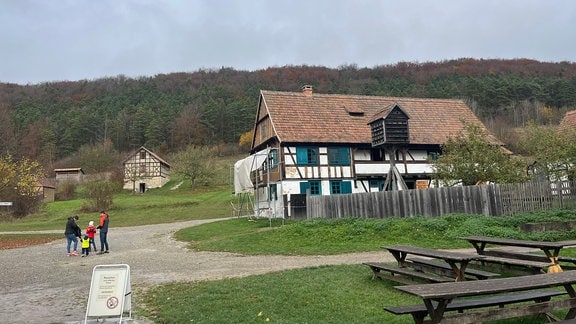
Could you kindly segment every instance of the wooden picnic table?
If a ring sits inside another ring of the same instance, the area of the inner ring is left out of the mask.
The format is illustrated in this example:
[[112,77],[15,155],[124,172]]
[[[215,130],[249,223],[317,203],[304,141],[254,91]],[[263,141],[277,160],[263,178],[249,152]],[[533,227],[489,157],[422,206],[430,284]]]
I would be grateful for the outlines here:
[[488,255],[486,248],[485,250],[487,244],[506,246],[510,246],[532,248],[539,249],[544,252],[549,261],[560,270],[562,270],[558,264],[558,259],[560,251],[563,247],[574,245],[574,241],[567,241],[547,242],[543,241],[521,240],[513,239],[478,236],[469,236],[467,237],[462,237],[462,239],[469,241],[480,255]]
[[442,260],[449,264],[455,274],[455,281],[464,281],[466,269],[470,261],[475,260],[479,260],[483,258],[483,256],[474,254],[455,252],[424,248],[404,245],[384,246],[383,248],[389,251],[394,257],[398,263],[398,267],[407,267],[406,257],[410,254],[415,255],[428,257]]
[[[513,277],[484,280],[400,286],[394,287],[399,290],[422,298],[427,310],[427,314],[431,319],[430,323],[469,323],[547,313],[561,309],[569,309],[565,319],[576,319],[576,293],[572,285],[576,284],[576,271],[565,271],[560,273]],[[524,291],[530,291],[554,287],[563,287],[568,295],[569,299],[556,300],[505,308],[491,309],[445,316],[447,305],[457,298],[463,297],[502,294]]]

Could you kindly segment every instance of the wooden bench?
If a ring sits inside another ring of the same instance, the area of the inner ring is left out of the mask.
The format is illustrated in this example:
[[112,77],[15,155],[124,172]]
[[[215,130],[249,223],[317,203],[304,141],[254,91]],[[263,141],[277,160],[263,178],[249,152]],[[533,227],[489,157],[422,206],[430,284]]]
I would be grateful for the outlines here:
[[370,267],[373,273],[373,278],[387,279],[393,281],[405,284],[417,284],[415,278],[434,283],[441,282],[450,282],[455,280],[449,277],[426,273],[406,267],[401,267],[384,263],[370,262],[365,262],[364,264]]
[[[565,291],[555,290],[545,290],[543,291],[538,291],[517,293],[472,299],[466,299],[456,300],[446,305],[444,312],[455,311],[462,313],[466,310],[490,307],[497,306],[501,308],[506,305],[523,302],[533,301],[537,303],[548,301],[553,297],[567,294]],[[416,323],[423,323],[425,318],[428,314],[428,310],[424,304],[416,304],[418,305],[397,306],[385,307],[384,309],[387,311],[397,315],[405,315],[410,314]],[[434,307],[437,307],[437,303],[433,302]]]
[[[576,292],[573,287],[576,283],[576,271],[566,271],[557,273],[551,273],[514,277],[444,283],[436,283],[402,286],[395,286],[395,289],[420,297],[423,301],[423,305],[426,310],[426,315],[416,309],[413,318],[416,323],[449,323],[462,324],[537,315],[544,314],[551,319],[560,320],[551,315],[554,311],[569,309],[564,319],[573,321],[576,317]],[[541,300],[537,295],[533,300],[537,303],[522,304],[503,307],[516,299],[511,294],[537,293],[544,291]],[[546,292],[555,287],[562,288],[570,297],[551,300],[546,300]],[[484,299],[480,302],[468,301],[472,304],[455,304],[456,307],[450,305],[454,303],[465,303],[466,298],[484,298],[481,296],[490,296],[488,300]],[[491,307],[486,309],[483,305],[493,304],[499,308]],[[447,309],[455,310],[460,312],[446,314]],[[465,309],[481,308],[465,312]],[[503,297],[498,301],[497,296]]]
[[456,281],[461,281],[465,280],[465,273],[467,266],[470,261],[482,259],[484,256],[476,254],[464,253],[448,251],[403,245],[398,245],[382,247],[387,250],[393,255],[397,262],[399,267],[407,267],[408,263],[406,259],[407,255],[413,255],[436,259],[441,260],[448,264],[453,271]]
[[[553,263],[518,259],[497,257],[495,256],[486,256],[485,258],[479,261],[476,265],[485,269],[489,270],[498,271],[505,271],[509,273],[521,275],[532,274],[546,273],[546,271]],[[503,267],[507,270],[502,270]]]
[[[484,255],[488,255],[507,258],[514,258],[518,259],[535,261],[542,262],[550,262],[546,255],[524,252],[507,251],[498,249],[487,249],[484,251]],[[564,262],[576,264],[576,258],[572,257],[558,256],[557,259],[560,262]]]
[[[453,269],[447,264],[430,259],[420,258],[415,257],[407,259],[412,262],[410,266],[414,269],[418,271],[427,272],[431,272],[438,275],[448,277],[455,277]],[[500,274],[476,269],[472,269],[467,267],[464,273],[467,276],[475,277],[476,279],[483,280],[492,278],[500,276]]]

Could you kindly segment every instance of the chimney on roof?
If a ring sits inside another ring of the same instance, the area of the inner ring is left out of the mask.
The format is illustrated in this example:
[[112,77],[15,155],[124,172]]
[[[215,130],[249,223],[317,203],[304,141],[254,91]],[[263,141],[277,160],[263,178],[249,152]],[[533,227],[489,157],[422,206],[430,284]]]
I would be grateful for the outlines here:
[[310,85],[305,85],[302,87],[302,91],[305,95],[310,96],[312,95],[313,91],[313,87]]

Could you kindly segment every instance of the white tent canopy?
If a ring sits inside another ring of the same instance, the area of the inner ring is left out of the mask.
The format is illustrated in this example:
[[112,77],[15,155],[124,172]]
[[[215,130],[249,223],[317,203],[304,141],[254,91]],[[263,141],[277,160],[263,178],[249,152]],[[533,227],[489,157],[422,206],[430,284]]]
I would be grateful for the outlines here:
[[244,193],[252,192],[254,188],[254,184],[252,183],[250,175],[252,171],[254,171],[261,167],[265,160],[267,159],[270,149],[266,147],[266,149],[258,152],[244,159],[237,161],[234,166],[234,191],[236,195]]

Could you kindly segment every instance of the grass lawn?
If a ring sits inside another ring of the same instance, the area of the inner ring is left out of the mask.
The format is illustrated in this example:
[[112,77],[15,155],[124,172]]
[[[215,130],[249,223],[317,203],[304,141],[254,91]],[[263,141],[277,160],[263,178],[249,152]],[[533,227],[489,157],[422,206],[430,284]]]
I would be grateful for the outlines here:
[[230,279],[193,283],[183,283],[164,285],[146,294],[143,301],[149,313],[157,323],[263,323],[268,320],[273,323],[407,323],[411,319],[410,315],[399,317],[386,314],[382,309],[385,305],[396,304],[417,303],[418,299],[396,291],[390,283],[382,280],[372,281],[369,268],[359,265],[342,265],[305,268],[237,279]]
[[315,219],[297,222],[287,222],[283,223],[279,220],[273,221],[271,227],[268,219],[249,221],[243,218],[211,223],[178,231],[175,235],[180,240],[190,242],[190,248],[207,251],[225,251],[252,255],[257,254],[298,255],[321,255],[380,250],[382,246],[400,244],[413,245],[431,248],[472,248],[471,244],[459,237],[474,235],[502,237],[518,239],[548,241],[569,240],[576,237],[576,231],[524,233],[518,228],[518,224],[535,222],[576,220],[576,211],[551,211],[511,217],[490,217],[475,215],[450,215],[433,218],[420,217],[375,219],[353,218],[331,219]]
[[[395,283],[382,280],[372,280],[370,270],[364,265],[340,265],[338,266],[325,266],[291,270],[243,278],[193,283],[177,283],[161,286],[146,292],[142,300],[147,309],[138,313],[149,316],[156,323],[291,323],[413,323],[412,317],[408,315],[399,316],[384,311],[383,307],[388,306],[420,304],[419,298],[394,290]],[[530,324],[546,323],[545,318],[520,318],[509,320],[495,321],[490,323]]]
[[[145,314],[158,323],[257,323],[269,321],[279,323],[413,323],[411,315],[397,316],[383,311],[384,306],[404,305],[420,303],[418,298],[396,291],[392,282],[381,280],[372,280],[372,274],[369,268],[363,265],[342,265],[317,267],[283,271],[244,278],[190,283],[177,283],[153,288],[144,292],[142,298],[147,310],[140,310],[140,314]],[[318,220],[269,224],[268,220],[249,221],[244,218],[206,224],[176,232],[177,238],[190,242],[190,247],[197,250],[228,251],[246,254],[267,254],[308,255],[380,250],[382,245],[395,244],[407,244],[426,247],[441,248],[471,247],[468,242],[458,239],[466,235],[490,235],[521,239],[548,240],[563,240],[575,237],[574,231],[524,234],[517,228],[520,223],[576,219],[576,211],[553,211],[520,216],[499,218],[467,215],[453,215],[437,218],[417,218],[373,220],[361,219]],[[495,321],[490,323],[545,323],[545,318],[519,318],[510,320]],[[571,256],[576,255],[576,248],[562,250],[562,255]]]

